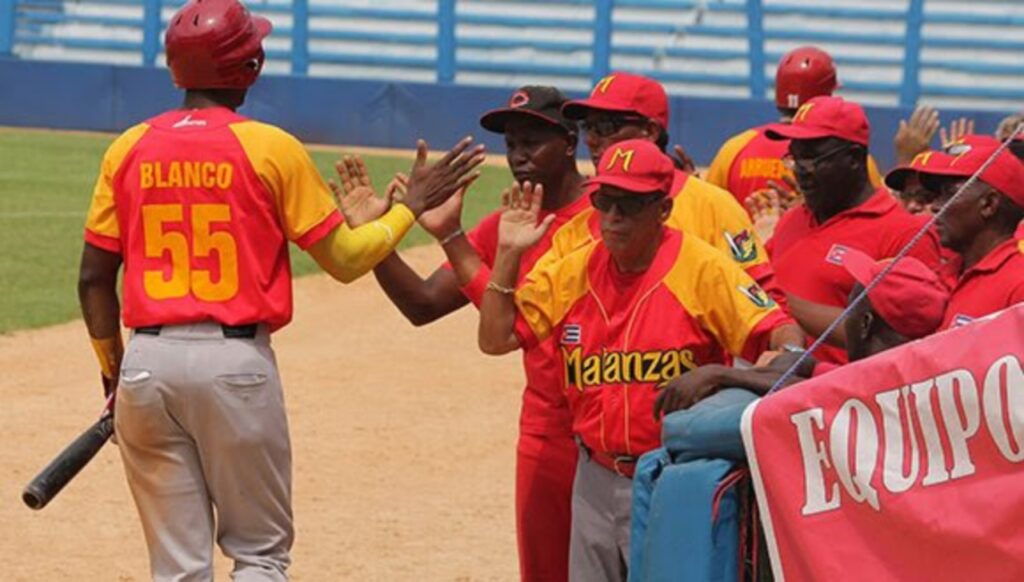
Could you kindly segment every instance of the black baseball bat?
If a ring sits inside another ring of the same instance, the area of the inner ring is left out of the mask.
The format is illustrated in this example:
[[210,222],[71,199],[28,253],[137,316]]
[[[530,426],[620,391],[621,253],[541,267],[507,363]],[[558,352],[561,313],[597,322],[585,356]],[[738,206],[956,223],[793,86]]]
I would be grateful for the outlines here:
[[39,510],[46,506],[91,460],[113,434],[114,420],[112,414],[106,413],[102,417],[79,436],[54,458],[24,489],[22,499],[29,508]]

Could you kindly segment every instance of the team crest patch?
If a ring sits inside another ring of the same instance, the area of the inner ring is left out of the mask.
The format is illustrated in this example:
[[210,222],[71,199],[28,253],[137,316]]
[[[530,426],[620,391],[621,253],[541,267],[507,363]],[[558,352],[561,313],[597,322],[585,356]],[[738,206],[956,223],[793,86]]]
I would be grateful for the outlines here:
[[956,314],[952,320],[951,325],[952,328],[955,328],[967,325],[973,322],[974,318],[961,314]]
[[774,300],[757,284],[755,283],[749,286],[740,285],[736,288],[756,306],[760,308],[768,308],[775,305]]
[[737,262],[744,263],[752,261],[756,259],[758,255],[757,248],[753,236],[749,230],[743,230],[734,235],[725,230],[724,236],[731,250],[733,257]]
[[581,343],[582,335],[582,326],[579,324],[568,324],[564,326],[560,343],[563,345],[575,345]]
[[848,251],[848,247],[838,244],[834,244],[831,248],[826,256],[825,261],[834,265],[843,266],[843,258]]

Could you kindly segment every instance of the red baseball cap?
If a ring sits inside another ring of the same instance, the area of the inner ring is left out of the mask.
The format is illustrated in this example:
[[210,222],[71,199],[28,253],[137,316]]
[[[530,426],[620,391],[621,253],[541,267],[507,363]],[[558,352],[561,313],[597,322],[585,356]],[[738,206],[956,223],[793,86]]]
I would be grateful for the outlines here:
[[890,171],[884,178],[884,182],[890,189],[901,192],[905,189],[907,179],[913,175],[934,168],[941,168],[948,164],[950,157],[943,152],[929,150],[916,155],[909,164],[899,166]]
[[776,106],[794,110],[813,97],[832,94],[839,86],[835,64],[828,53],[816,47],[810,46],[801,46],[787,53],[781,58],[776,71],[775,92]]
[[[933,176],[942,176],[962,178],[969,177],[979,170],[1002,144],[993,137],[978,135],[967,135],[946,147],[945,163],[938,166],[920,170],[922,177]],[[1019,206],[1024,207],[1024,164],[1008,149],[1004,149],[979,177],[980,180],[1009,198]],[[935,190],[934,186],[925,185],[930,189]]]
[[862,107],[855,102],[847,101],[840,97],[820,96],[809,100],[798,109],[791,123],[779,123],[771,125],[766,131],[766,136],[773,140],[804,140],[834,137],[865,146],[869,144],[870,128],[868,120]]
[[[908,339],[918,339],[934,333],[943,321],[949,297],[949,291],[934,271],[914,257],[903,257],[868,294],[873,310],[894,330]],[[850,249],[842,256],[843,265],[859,284],[867,287],[892,259],[877,261],[859,250]]]
[[597,110],[636,114],[652,120],[659,124],[663,129],[667,128],[669,119],[667,94],[663,86],[652,78],[623,72],[614,72],[597,82],[588,99],[570,101],[563,106],[563,113],[568,119],[581,120],[586,117],[588,110]]
[[606,185],[616,187],[637,194],[647,194],[655,192],[669,194],[674,180],[675,167],[671,159],[667,156],[651,141],[640,139],[632,139],[617,143],[604,152],[597,167],[597,175],[586,182],[586,186],[597,186]]

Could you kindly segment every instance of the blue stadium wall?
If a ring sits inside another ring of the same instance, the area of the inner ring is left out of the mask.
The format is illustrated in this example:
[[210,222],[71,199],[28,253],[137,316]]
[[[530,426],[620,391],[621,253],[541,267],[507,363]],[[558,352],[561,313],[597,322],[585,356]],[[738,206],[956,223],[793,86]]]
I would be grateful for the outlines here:
[[[342,144],[384,147],[411,148],[420,136],[437,148],[446,147],[467,133],[476,136],[494,151],[504,151],[501,139],[480,129],[476,122],[481,113],[507,101],[509,90],[461,85],[423,84],[266,75],[254,86],[241,113],[285,128],[307,143]],[[0,125],[117,132],[160,112],[180,105],[181,95],[171,84],[165,69],[0,59]],[[671,135],[673,143],[681,143],[700,164],[708,164],[719,146],[728,136],[778,117],[771,102],[675,96],[671,98]],[[872,151],[883,167],[891,167],[893,156],[892,138],[898,123],[910,113],[898,108],[867,108],[872,127]],[[943,110],[944,122],[963,114],[974,117],[979,133],[993,133],[1002,113]]]

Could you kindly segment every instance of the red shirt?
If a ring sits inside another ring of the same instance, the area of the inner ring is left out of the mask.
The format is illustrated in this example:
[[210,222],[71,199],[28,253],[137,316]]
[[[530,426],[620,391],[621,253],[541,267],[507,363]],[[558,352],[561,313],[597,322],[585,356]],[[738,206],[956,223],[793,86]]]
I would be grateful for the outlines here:
[[602,241],[594,241],[544,269],[533,273],[515,294],[519,314],[515,331],[523,346],[557,343],[560,384],[568,395],[574,430],[590,449],[609,455],[640,455],[660,445],[660,423],[653,419],[653,405],[660,383],[704,364],[727,362],[730,355],[754,360],[767,346],[773,329],[793,322],[749,276],[729,258],[698,238],[666,227],[660,247],[650,267],[640,274],[621,274]]
[[[845,308],[855,281],[842,265],[842,255],[850,248],[858,249],[876,260],[890,258],[896,255],[927,221],[926,217],[910,215],[886,189],[880,188],[864,204],[840,213],[819,225],[805,205],[794,207],[780,219],[773,237],[767,245],[779,286],[786,292],[816,303]],[[939,269],[941,265],[938,237],[930,231],[909,253],[929,266]],[[824,344],[814,356],[822,361],[844,363],[848,361],[844,349]]]
[[[526,378],[520,422],[521,431],[528,434],[558,435],[571,436],[571,416],[562,386],[562,373],[557,354],[557,344],[550,340],[523,349],[523,362]],[[554,222],[542,239],[524,253],[521,259],[518,283],[522,283],[539,259],[550,249],[555,233],[575,216],[591,207],[587,195],[583,195],[574,202],[553,212],[542,211],[541,220],[552,213],[556,216]],[[467,236],[487,269],[476,278],[486,283],[496,256],[498,240],[498,228],[501,212],[497,211],[486,216]],[[479,305],[482,295],[482,289],[479,285],[463,289],[467,296],[474,304]]]
[[946,329],[967,324],[977,318],[985,316],[1024,301],[1024,249],[1018,240],[1011,238],[998,246],[961,276],[950,297],[945,317],[940,329]]
[[115,140],[105,155],[86,225],[85,240],[92,245],[124,256],[123,319],[127,328],[206,321],[231,325],[264,322],[276,330],[292,318],[291,276],[287,242],[292,241],[304,249],[316,243],[343,221],[332,196],[300,142],[280,129],[245,118],[225,108],[170,111],[134,127]]

